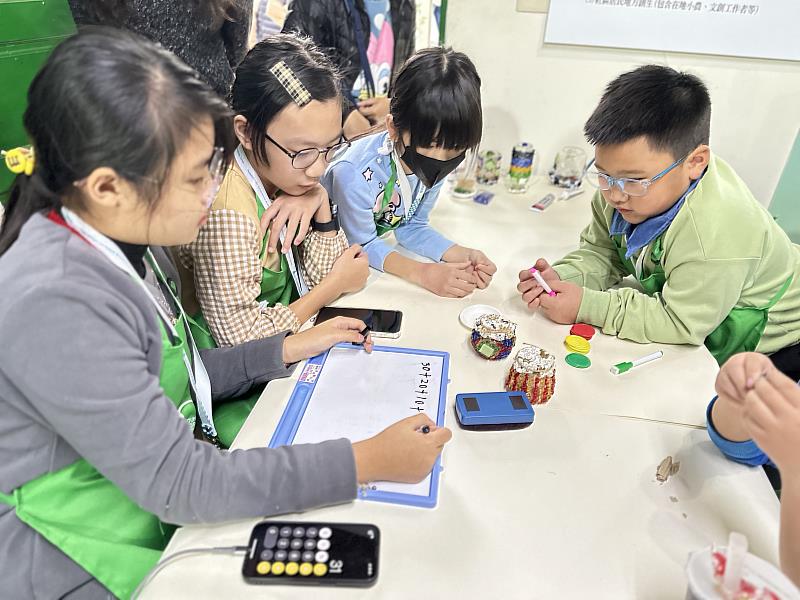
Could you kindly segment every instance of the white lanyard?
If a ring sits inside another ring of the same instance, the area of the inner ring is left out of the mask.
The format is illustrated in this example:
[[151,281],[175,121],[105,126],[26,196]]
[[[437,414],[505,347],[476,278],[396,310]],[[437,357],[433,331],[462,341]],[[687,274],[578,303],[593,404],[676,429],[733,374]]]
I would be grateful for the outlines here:
[[[272,204],[260,178],[254,170],[245,153],[243,148],[240,144],[236,150],[234,155],[236,161],[265,210]],[[302,296],[309,292],[309,288],[298,268],[295,259],[293,250],[286,254],[288,264],[290,272],[298,292]],[[281,244],[283,243],[286,235],[286,227],[284,227],[279,236]]]
[[[156,299],[146,283],[138,274],[128,259],[117,245],[107,237],[92,227],[67,208],[62,207],[61,211],[65,221],[115,266],[127,274],[138,283],[156,308],[162,320],[174,338],[179,338],[178,334],[168,314]],[[186,353],[182,353],[191,386],[196,396],[202,426],[205,434],[213,440],[217,435],[212,416],[211,383],[188,325],[188,321],[181,304],[170,291],[178,310],[184,319],[188,341],[191,346],[194,368]],[[147,256],[158,277],[165,278],[148,248]]]
[[415,189],[415,195],[412,197],[410,185],[408,178],[403,169],[402,163],[396,150],[392,150],[392,159],[395,165],[396,175],[400,189],[404,212],[404,220],[409,220],[415,213],[427,188],[419,181]]
[[637,259],[635,265],[635,273],[638,280],[641,280],[644,270],[644,262],[645,256],[648,252],[650,248],[650,245],[646,245],[648,246],[643,247],[640,254]]

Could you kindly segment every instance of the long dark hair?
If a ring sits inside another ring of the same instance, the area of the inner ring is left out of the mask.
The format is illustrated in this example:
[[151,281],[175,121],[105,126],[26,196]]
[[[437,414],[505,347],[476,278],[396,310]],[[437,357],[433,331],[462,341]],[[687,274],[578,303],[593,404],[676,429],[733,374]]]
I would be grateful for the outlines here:
[[292,97],[269,69],[282,60],[306,88],[313,100],[324,101],[340,98],[339,78],[336,70],[329,58],[314,45],[308,38],[293,34],[280,33],[269,36],[252,48],[237,68],[231,96],[233,110],[247,119],[246,132],[252,143],[254,155],[258,161],[267,164],[265,131],[275,116],[286,106],[293,102]]
[[104,27],[86,29],[60,44],[50,56],[29,87],[24,125],[35,151],[35,166],[32,176],[18,175],[9,191],[5,218],[0,231],[0,256],[16,240],[23,225],[35,213],[61,207],[64,197],[79,203],[74,184],[99,167],[109,167],[134,185],[142,198],[155,203],[176,155],[200,118],[208,116],[214,121],[215,144],[224,148],[229,159],[235,146],[229,108],[192,70],[167,50],[134,34]]
[[390,112],[397,130],[410,132],[412,147],[438,146],[447,149],[475,148],[480,142],[482,134],[481,81],[473,63],[466,55],[448,48],[435,47],[419,50],[404,63],[397,75],[391,91]]

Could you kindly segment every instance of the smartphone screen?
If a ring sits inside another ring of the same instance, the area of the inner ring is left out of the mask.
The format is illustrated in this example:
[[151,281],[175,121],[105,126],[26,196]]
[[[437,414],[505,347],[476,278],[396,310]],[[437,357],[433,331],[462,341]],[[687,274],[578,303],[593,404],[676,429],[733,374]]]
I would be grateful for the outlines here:
[[379,309],[345,308],[324,307],[320,311],[315,322],[317,324],[338,316],[342,316],[354,318],[362,320],[370,329],[374,336],[380,337],[383,334],[394,337],[399,336],[402,319],[402,311]]
[[378,575],[378,561],[380,534],[377,526],[366,524],[304,522],[270,520],[260,523],[253,529],[241,573],[247,582],[256,584],[370,586],[374,584]]

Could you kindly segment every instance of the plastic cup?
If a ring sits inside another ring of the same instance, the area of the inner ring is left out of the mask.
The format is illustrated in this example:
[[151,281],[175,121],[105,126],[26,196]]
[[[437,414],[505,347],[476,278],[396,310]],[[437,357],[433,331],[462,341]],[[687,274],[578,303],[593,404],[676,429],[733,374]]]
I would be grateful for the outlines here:
[[[750,553],[745,554],[739,595],[726,597],[723,587],[723,565],[726,560],[727,547],[709,547],[690,554],[686,568],[687,582],[686,600],[771,600],[776,597],[782,600],[800,600],[800,590],[774,565]],[[722,561],[718,560],[721,555]]]

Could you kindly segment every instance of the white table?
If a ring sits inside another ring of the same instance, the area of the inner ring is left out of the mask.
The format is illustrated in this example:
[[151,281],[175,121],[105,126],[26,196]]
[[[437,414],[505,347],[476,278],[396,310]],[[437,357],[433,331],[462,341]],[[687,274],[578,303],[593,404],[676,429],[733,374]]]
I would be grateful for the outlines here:
[[[340,299],[336,305],[372,308],[398,308],[404,311],[404,325],[399,340],[380,340],[381,344],[444,350],[451,354],[452,367],[450,393],[490,391],[501,389],[512,359],[496,362],[480,359],[469,346],[469,331],[460,324],[457,317],[462,308],[477,303],[492,305],[518,324],[517,349],[524,341],[540,346],[557,355],[556,393],[548,406],[597,414],[607,414],[701,426],[705,426],[705,408],[714,394],[713,383],[717,364],[704,347],[635,344],[597,333],[591,342],[591,368],[584,370],[573,369],[562,360],[569,352],[563,343],[571,327],[553,323],[540,314],[530,313],[516,290],[519,270],[531,266],[540,255],[553,262],[577,246],[580,232],[589,220],[589,192],[568,201],[555,203],[542,214],[527,209],[532,201],[553,188],[540,182],[535,191],[521,197],[501,192],[486,206],[465,200],[442,197],[433,214],[432,223],[445,235],[464,244],[483,249],[499,269],[490,287],[462,299],[443,299],[390,275],[373,274],[367,287],[359,293]],[[664,358],[618,377],[608,372],[611,365],[651,353],[658,349],[664,350]]]
[[[647,353],[655,349],[599,335],[592,340],[592,368],[581,372],[565,365],[562,341],[569,329],[527,312],[515,291],[516,273],[539,255],[554,259],[576,246],[578,233],[588,218],[588,195],[554,205],[541,215],[526,210],[531,201],[550,190],[541,182],[534,192],[519,198],[499,192],[489,206],[442,197],[432,220],[442,232],[463,243],[484,249],[501,268],[490,288],[463,300],[443,300],[387,275],[373,274],[366,290],[341,300],[339,305],[401,308],[405,316],[401,338],[388,344],[444,350],[451,353],[451,381],[448,393],[447,421],[455,435],[445,450],[438,508],[429,510],[360,501],[287,518],[374,523],[382,530],[380,577],[376,586],[367,590],[246,585],[240,576],[241,558],[213,556],[189,558],[165,569],[145,591],[143,598],[189,597],[198,598],[542,598],[547,597],[646,598],[681,598],[685,589],[683,566],[689,552],[713,543],[724,544],[731,529],[747,534],[752,552],[777,563],[778,501],[761,469],[750,469],[725,461],[702,430],[705,406],[712,395],[716,364],[704,348],[658,346],[666,352],[663,360],[616,378],[608,372],[609,365]],[[456,320],[461,307],[477,302],[494,305],[519,324],[519,340],[538,344],[559,356],[556,393],[549,405],[538,407],[534,427],[516,432],[468,432],[457,429],[451,410],[456,392],[500,390],[510,359],[496,364],[478,358],[467,343],[467,331]],[[300,370],[291,378],[270,383],[236,441],[236,448],[263,446],[270,439]],[[184,527],[175,534],[166,555],[189,547],[245,545],[255,519],[220,525]],[[656,467],[667,454],[682,462],[679,472],[663,485],[655,480]]]

